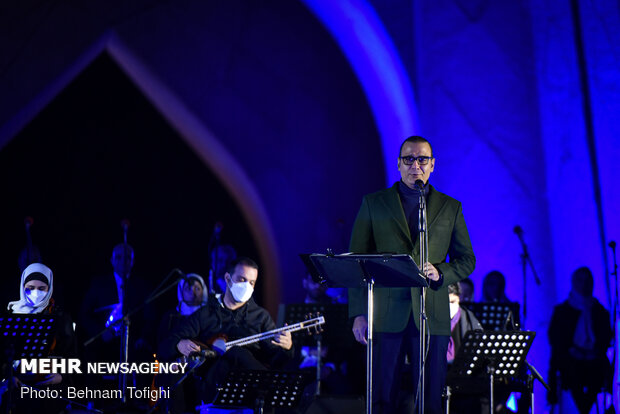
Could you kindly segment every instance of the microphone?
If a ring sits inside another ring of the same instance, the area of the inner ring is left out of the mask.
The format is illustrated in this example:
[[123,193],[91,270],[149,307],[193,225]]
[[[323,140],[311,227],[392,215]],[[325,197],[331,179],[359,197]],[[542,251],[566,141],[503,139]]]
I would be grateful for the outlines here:
[[216,222],[214,226],[214,231],[213,231],[215,235],[219,235],[224,227],[222,222]]
[[419,179],[415,181],[415,185],[418,189],[423,190],[424,186],[424,182],[420,179]]
[[518,225],[516,225],[513,230],[514,233],[520,236],[521,234],[522,236],[523,232],[522,228]]
[[612,240],[612,241],[609,242],[608,245],[610,248],[615,249],[616,245],[616,242]]

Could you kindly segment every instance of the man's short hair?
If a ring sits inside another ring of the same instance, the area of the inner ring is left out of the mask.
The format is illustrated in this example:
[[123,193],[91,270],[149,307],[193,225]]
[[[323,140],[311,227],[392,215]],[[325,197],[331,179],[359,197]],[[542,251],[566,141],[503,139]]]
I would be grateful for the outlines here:
[[459,297],[460,297],[461,291],[460,286],[458,282],[457,282],[448,286],[448,292],[449,294],[453,294]]
[[409,142],[412,143],[426,143],[429,145],[431,152],[431,157],[433,157],[433,150],[432,146],[428,140],[420,136],[411,136],[407,138],[406,138],[401,145],[399,151],[399,157],[400,157],[402,153],[402,149],[405,143]]
[[253,260],[247,257],[240,256],[234,260],[230,263],[227,269],[227,272],[232,275],[238,265],[247,266],[255,269],[258,271],[258,267],[257,263]]

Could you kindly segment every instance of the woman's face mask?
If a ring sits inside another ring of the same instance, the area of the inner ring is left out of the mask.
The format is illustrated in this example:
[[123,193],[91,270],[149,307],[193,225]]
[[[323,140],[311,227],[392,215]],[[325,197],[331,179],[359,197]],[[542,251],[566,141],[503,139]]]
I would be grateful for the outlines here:
[[450,308],[450,317],[452,320],[457,313],[459,309],[459,303],[451,303],[449,304]]
[[36,289],[32,289],[30,290],[26,289],[25,292],[25,296],[30,306],[35,307],[39,305],[43,300],[47,294],[47,291],[40,290]]
[[449,294],[449,298],[450,318],[452,319],[458,312],[460,303],[458,295],[454,294],[450,293],[452,294]]

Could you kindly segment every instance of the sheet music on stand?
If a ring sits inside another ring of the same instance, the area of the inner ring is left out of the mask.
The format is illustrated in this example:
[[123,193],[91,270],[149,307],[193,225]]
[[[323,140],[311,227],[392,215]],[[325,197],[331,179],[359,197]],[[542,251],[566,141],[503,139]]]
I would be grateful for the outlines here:
[[461,305],[473,312],[476,317],[485,330],[496,331],[505,330],[507,321],[511,312],[514,322],[518,324],[520,320],[519,314],[520,310],[520,304],[517,302],[461,302]]
[[262,413],[264,408],[268,407],[294,409],[300,402],[306,386],[311,382],[312,376],[304,372],[286,371],[236,370],[229,373],[225,381],[218,386],[218,394],[212,405],[214,407],[239,408],[251,408],[256,413]]

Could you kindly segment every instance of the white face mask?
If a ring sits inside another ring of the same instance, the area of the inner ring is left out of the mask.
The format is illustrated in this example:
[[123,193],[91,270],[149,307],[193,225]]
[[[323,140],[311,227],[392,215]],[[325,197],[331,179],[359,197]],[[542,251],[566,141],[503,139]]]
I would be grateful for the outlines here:
[[459,309],[459,303],[449,303],[450,309],[450,318],[452,319],[457,313]]
[[43,300],[47,293],[47,292],[36,289],[34,289],[29,291],[25,291],[25,296],[30,306],[35,307],[39,305]]
[[[249,300],[253,293],[253,288],[250,282],[241,282],[239,283],[234,283],[230,286],[230,290],[232,295],[236,302],[242,303]],[[232,283],[232,278],[231,281]]]

